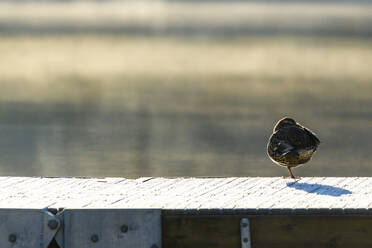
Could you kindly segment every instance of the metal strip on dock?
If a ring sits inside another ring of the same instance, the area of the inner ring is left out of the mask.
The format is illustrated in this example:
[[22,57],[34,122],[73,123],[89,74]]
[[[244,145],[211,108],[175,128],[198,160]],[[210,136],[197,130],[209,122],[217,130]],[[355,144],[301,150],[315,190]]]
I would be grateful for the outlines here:
[[63,220],[64,226],[62,232],[64,236],[57,236],[57,241],[60,247],[69,248],[87,248],[96,247],[115,248],[119,247],[134,248],[161,248],[161,211],[157,209],[68,209],[63,211],[60,216]]
[[0,247],[25,248],[47,248],[57,232],[60,225],[60,220],[54,215],[45,210],[17,209],[0,209]]
[[241,237],[241,248],[251,248],[251,240],[250,227],[250,223],[248,218],[242,218],[240,223]]

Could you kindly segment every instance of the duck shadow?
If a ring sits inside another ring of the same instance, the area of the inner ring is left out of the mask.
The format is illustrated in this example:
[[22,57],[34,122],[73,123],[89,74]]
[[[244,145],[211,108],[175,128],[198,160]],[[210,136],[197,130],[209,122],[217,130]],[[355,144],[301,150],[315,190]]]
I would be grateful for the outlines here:
[[301,183],[295,182],[291,182],[293,183],[287,183],[287,186],[295,189],[304,191],[308,193],[316,194],[321,195],[326,195],[330,196],[337,197],[347,194],[352,194],[352,192],[348,190],[341,188],[328,185],[318,184]]

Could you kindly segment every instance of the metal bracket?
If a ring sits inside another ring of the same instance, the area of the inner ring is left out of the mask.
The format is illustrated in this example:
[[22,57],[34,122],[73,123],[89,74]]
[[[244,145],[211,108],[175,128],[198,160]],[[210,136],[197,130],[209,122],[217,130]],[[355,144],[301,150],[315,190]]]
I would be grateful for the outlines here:
[[241,247],[244,248],[251,248],[251,242],[250,227],[250,223],[248,218],[242,218],[240,222],[241,238]]
[[0,209],[0,247],[25,248],[47,248],[50,243],[56,234],[60,226],[60,222],[59,218],[49,212],[45,209],[41,210],[25,209]]
[[60,247],[69,248],[92,248],[97,247],[114,248],[118,247],[137,248],[161,248],[161,210],[157,209],[66,209],[60,215],[63,220],[63,227],[55,238]]

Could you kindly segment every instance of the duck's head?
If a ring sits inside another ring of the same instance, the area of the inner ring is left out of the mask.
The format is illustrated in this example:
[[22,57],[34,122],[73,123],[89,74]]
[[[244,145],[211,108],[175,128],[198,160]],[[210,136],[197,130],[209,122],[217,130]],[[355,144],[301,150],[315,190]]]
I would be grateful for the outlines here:
[[273,130],[274,132],[284,127],[295,125],[297,124],[295,120],[291,118],[287,117],[282,118],[284,119],[279,120],[275,126],[274,125],[274,130]]

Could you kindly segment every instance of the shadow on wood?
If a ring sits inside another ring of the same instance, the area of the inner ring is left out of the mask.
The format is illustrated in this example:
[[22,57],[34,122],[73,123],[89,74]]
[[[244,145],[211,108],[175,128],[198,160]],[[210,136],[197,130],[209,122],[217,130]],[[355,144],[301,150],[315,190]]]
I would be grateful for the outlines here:
[[287,183],[287,186],[298,190],[302,190],[308,193],[312,193],[314,194],[331,196],[338,197],[345,194],[351,194],[352,192],[348,190],[338,187],[336,187],[328,185],[320,184],[315,183],[317,184],[301,183],[296,182],[292,183]]

